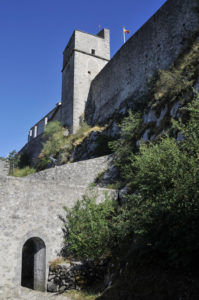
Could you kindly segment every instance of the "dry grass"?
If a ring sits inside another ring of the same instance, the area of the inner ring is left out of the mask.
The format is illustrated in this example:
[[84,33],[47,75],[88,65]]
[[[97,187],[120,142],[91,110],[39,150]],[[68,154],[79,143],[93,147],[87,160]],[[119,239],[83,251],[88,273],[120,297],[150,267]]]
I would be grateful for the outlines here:
[[88,126],[85,122],[79,129],[76,134],[70,136],[70,137],[72,141],[72,143],[75,147],[82,143],[85,138],[90,135],[90,133],[94,131],[101,132],[107,127],[103,126],[105,127],[96,126],[92,127],[92,128]]
[[63,263],[70,263],[70,261],[62,257],[58,257],[52,261],[51,261],[48,263],[52,266],[56,266]]
[[94,300],[101,295],[102,292],[97,291],[92,289],[87,289],[89,290],[83,290],[79,291],[75,290],[70,290],[66,293],[72,298],[70,299],[77,300]]
[[166,102],[172,102],[174,101],[188,91],[192,89],[198,77],[199,73],[199,40],[195,39],[189,47],[189,48],[184,51],[175,62],[171,68],[167,70],[159,70],[158,77],[154,84],[152,91],[153,97],[152,103],[154,108]]

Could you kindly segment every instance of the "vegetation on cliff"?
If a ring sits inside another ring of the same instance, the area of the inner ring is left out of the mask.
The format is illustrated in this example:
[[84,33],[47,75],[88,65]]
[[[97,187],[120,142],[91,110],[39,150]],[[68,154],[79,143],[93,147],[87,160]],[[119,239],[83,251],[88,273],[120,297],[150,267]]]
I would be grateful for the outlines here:
[[[138,150],[133,151],[135,143],[135,136],[140,125],[141,119],[140,115],[131,113],[121,124],[121,139],[111,144],[116,153],[116,164],[120,169],[121,180],[128,185],[128,192],[124,205],[109,202],[101,203],[99,207],[92,199],[88,199],[70,210],[67,210],[66,245],[69,255],[74,255],[81,259],[93,258],[100,259],[107,255],[115,260],[128,262],[131,267],[143,272],[150,273],[151,289],[147,286],[145,291],[146,295],[139,299],[151,299],[150,294],[155,284],[160,288],[160,285],[151,278],[150,268],[155,268],[157,273],[164,270],[165,274],[175,278],[180,271],[181,276],[175,280],[180,280],[179,294],[186,299],[191,299],[191,284],[184,281],[194,280],[194,274],[198,267],[197,260],[199,245],[197,237],[199,228],[199,166],[198,162],[199,144],[199,97],[197,94],[194,99],[181,110],[184,120],[173,121],[172,129],[153,142],[141,143]],[[128,277],[135,279],[132,270],[128,267],[117,270],[126,274],[123,278],[128,284]],[[162,288],[164,297],[160,295],[160,299],[173,299],[166,291],[166,284]],[[181,139],[177,140],[169,134],[175,132],[180,132]],[[138,286],[132,285],[131,293],[136,293]],[[110,288],[107,295],[104,299],[110,299]],[[116,278],[114,283],[121,287]],[[194,285],[195,292],[198,289]]]
[[89,137],[92,132],[100,132],[105,128],[97,126],[91,128],[88,124],[82,123],[80,127],[75,134],[69,134],[67,130],[62,126],[60,122],[56,121],[51,121],[46,127],[43,134],[43,148],[36,163],[37,170],[41,170],[47,168],[52,165],[52,160],[56,161],[59,165],[72,162],[73,160],[73,152],[75,148],[82,144],[85,139]]

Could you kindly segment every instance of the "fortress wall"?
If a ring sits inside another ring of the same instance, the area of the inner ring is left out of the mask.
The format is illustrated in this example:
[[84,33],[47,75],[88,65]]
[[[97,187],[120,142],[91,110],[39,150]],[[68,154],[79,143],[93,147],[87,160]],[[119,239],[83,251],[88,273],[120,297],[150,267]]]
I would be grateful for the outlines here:
[[[81,198],[86,191],[86,186],[66,185],[49,181],[44,182],[30,178],[24,178],[4,177],[0,176],[0,204],[1,208],[0,213],[0,274],[1,279],[0,284],[0,293],[2,288],[7,285],[16,286],[20,286],[21,282],[22,250],[24,243],[30,238],[37,237],[43,240],[46,246],[46,273],[47,275],[48,262],[56,258],[62,244],[62,223],[58,215],[64,216],[63,206],[72,207],[77,200]],[[97,189],[98,201],[103,201],[105,189]],[[116,196],[115,192],[109,190],[108,193]]]
[[27,143],[24,146],[20,151],[19,153],[22,154],[26,154],[31,158],[31,162],[35,162],[33,161],[39,158],[38,157],[41,151],[43,146],[42,145],[42,135],[40,135],[33,139],[32,139]]
[[35,179],[42,181],[53,181],[58,183],[62,183],[75,185],[82,186],[89,186],[89,184],[93,183],[99,173],[104,171],[108,168],[110,163],[112,160],[112,155],[109,156],[105,156],[93,159],[86,160],[72,163],[44,170],[34,174],[29,175],[28,178]]
[[165,69],[171,66],[180,53],[188,46],[191,38],[199,29],[199,19],[198,15],[199,7],[199,2],[196,0],[168,0],[151,19],[127,41],[110,61],[92,82],[86,108],[86,118],[89,124],[104,123],[111,117],[113,113],[121,109],[125,102],[131,104],[137,101],[147,93],[148,88],[147,83],[158,69]]

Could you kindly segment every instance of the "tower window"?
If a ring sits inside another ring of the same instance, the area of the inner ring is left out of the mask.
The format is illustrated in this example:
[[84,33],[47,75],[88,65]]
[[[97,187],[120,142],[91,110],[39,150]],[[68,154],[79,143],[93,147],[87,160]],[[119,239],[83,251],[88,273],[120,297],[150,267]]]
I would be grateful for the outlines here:
[[91,54],[94,55],[95,55],[95,49],[91,49]]

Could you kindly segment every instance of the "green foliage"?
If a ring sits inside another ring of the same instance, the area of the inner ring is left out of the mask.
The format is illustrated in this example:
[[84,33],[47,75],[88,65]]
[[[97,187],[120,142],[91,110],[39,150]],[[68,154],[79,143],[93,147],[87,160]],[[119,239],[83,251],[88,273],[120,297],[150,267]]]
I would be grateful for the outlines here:
[[75,206],[71,209],[65,208],[66,214],[65,226],[64,230],[65,234],[65,245],[62,252],[65,256],[72,256],[79,259],[93,259],[97,260],[109,256],[113,250],[119,248],[120,242],[126,235],[127,229],[130,225],[127,221],[125,224],[125,214],[118,214],[117,211],[118,208],[115,202],[106,197],[105,202],[97,204],[95,195],[90,195],[88,196],[84,196],[83,200],[77,202]]
[[129,187],[126,203],[120,206],[108,199],[103,203],[97,204],[95,196],[84,197],[83,201],[78,201],[73,209],[66,209],[65,234],[65,255],[74,256],[80,259],[90,258],[95,260],[108,255],[117,255],[123,247],[129,246],[130,241],[136,240],[136,245],[144,249],[145,253],[157,253],[167,267],[186,268],[191,268],[196,260],[199,249],[199,242],[197,238],[199,227],[199,129],[199,97],[197,97],[183,109],[186,113],[186,124],[181,120],[173,122],[174,131],[178,130],[184,138],[180,142],[166,134],[156,142],[142,143],[135,152],[133,147],[141,120],[140,115],[130,113],[129,117],[125,118],[121,126],[122,135],[120,140],[110,144],[116,152],[116,165],[120,167],[121,178]]
[[[197,259],[195,255],[199,250],[199,244],[197,237],[199,226],[199,166],[198,162],[199,158],[199,97],[196,97],[186,108],[188,115],[188,120],[186,124],[181,121],[174,121],[174,127],[179,130],[184,137],[184,139],[178,142],[173,138],[167,135],[155,143],[141,144],[139,152],[133,153],[130,148],[132,136],[130,135],[125,136],[124,144],[127,150],[117,149],[117,163],[120,167],[123,178],[129,184],[130,190],[125,210],[129,212],[129,217],[132,223],[137,243],[148,245],[154,250],[159,252],[165,260],[165,263],[177,267],[181,266],[190,267],[194,262]],[[124,151],[128,154],[128,160],[125,159]],[[121,131],[125,133],[125,123],[123,123],[124,128]],[[127,128],[129,133],[128,125],[129,124],[127,121]]]
[[156,80],[154,80],[152,91],[152,99],[153,107],[158,106],[163,104],[161,103],[168,103],[173,101],[177,99],[177,98],[183,102],[186,98],[188,94],[192,95],[192,89],[198,77],[199,68],[198,64],[199,54],[199,42],[197,37],[190,45],[178,58],[175,63],[170,69],[166,70],[161,70],[158,72]]
[[18,162],[19,164],[20,157],[17,151],[15,150],[14,150],[10,152],[7,158],[7,159],[9,163],[10,168],[9,169],[9,175],[12,175],[14,170],[14,168],[18,167]]
[[49,122],[46,127],[43,134],[43,140],[44,140],[42,152],[40,154],[40,159],[44,161],[46,164],[50,162],[49,159],[50,156],[55,156],[60,150],[63,146],[65,141],[65,137],[64,134],[65,130],[62,126],[60,122],[56,121],[52,121],[54,122]]
[[136,140],[141,127],[143,122],[143,119],[140,113],[133,113],[129,110],[129,115],[123,119],[120,126],[121,130],[121,138],[115,141],[109,142],[109,146],[116,155],[115,157],[116,157],[114,164],[118,167],[120,168],[121,177],[121,181],[125,183],[126,181],[126,174],[129,174],[129,176],[132,176],[131,171],[132,173],[131,162],[131,156],[132,152],[136,150]]
[[50,160],[50,156],[55,158],[64,149],[66,141],[65,131],[64,127],[62,127],[61,123],[57,121],[51,121],[53,122],[49,122],[45,128],[43,135],[43,148],[39,156],[39,160],[36,163],[36,169],[38,170],[42,170],[48,168],[51,162]]
[[72,157],[72,152],[75,147],[79,145],[83,141],[85,137],[89,135],[92,130],[87,123],[82,123],[81,127],[80,127],[75,134],[70,134],[66,136],[65,134],[65,130],[62,126],[58,121],[52,121],[54,122],[49,122],[44,131],[43,136],[43,148],[39,156],[39,160],[37,164],[37,169],[41,170],[47,168],[50,163],[49,156],[55,157],[59,157],[59,164],[63,164],[71,161]]
[[70,161],[72,157],[72,152],[75,147],[79,145],[90,132],[91,128],[90,127],[87,123],[83,122],[80,127],[75,134],[71,134],[66,137],[64,143],[64,144],[60,150],[59,155],[61,164],[62,163],[66,163]]
[[95,155],[97,156],[108,155],[112,153],[113,152],[111,148],[109,147],[109,143],[115,139],[115,138],[102,134],[100,134],[97,139],[96,142],[97,145],[95,149],[94,150]]
[[19,177],[23,177],[31,174],[36,172],[37,171],[33,168],[31,168],[28,166],[25,167],[21,169],[18,168],[14,168],[12,175],[12,176]]

